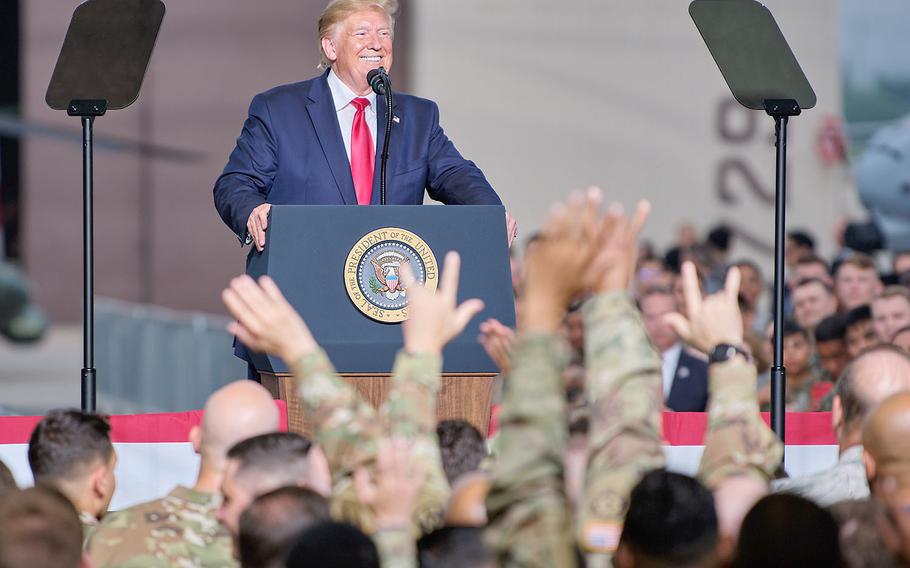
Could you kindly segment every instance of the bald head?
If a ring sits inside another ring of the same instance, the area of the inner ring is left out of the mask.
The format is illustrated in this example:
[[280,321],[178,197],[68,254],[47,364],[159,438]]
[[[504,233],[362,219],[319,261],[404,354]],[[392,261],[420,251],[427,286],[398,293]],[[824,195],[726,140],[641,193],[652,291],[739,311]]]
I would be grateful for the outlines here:
[[279,413],[271,395],[264,387],[252,381],[244,380],[231,383],[214,392],[206,401],[199,437],[199,451],[203,457],[216,462],[223,462],[228,449],[239,441],[261,434],[276,431],[279,426]]
[[833,417],[838,437],[861,434],[864,423],[875,408],[890,396],[901,391],[910,390],[910,356],[901,350],[890,345],[879,345],[862,353],[847,366],[838,382]]
[[895,474],[905,474],[910,472],[910,392],[905,391],[890,396],[873,411],[863,430],[863,443],[865,449],[875,462],[875,468],[878,475]]

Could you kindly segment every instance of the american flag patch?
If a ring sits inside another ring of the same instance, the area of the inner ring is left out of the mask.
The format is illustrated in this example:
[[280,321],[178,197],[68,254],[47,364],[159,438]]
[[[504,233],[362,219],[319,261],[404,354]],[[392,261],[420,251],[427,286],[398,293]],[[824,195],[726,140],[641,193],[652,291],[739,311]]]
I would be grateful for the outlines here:
[[582,544],[585,549],[592,552],[598,552],[607,553],[614,552],[618,546],[622,530],[622,524],[613,522],[591,522],[586,524],[582,533],[583,540]]

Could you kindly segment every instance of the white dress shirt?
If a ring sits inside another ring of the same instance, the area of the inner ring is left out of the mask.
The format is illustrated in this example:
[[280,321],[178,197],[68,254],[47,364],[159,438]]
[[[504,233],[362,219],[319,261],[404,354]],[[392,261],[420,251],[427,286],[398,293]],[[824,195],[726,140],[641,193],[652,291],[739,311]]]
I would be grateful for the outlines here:
[[682,343],[678,342],[661,354],[662,366],[661,364],[663,392],[664,400],[668,398],[672,387],[682,350]]
[[[359,97],[335,74],[334,70],[330,70],[327,77],[327,81],[331,92],[346,152],[350,163],[351,151],[351,139],[353,123],[357,108],[350,104],[353,99]],[[377,146],[376,140],[377,132],[376,93],[371,90],[369,94],[362,97],[370,100],[370,104],[365,110],[365,118],[372,137],[374,157]]]

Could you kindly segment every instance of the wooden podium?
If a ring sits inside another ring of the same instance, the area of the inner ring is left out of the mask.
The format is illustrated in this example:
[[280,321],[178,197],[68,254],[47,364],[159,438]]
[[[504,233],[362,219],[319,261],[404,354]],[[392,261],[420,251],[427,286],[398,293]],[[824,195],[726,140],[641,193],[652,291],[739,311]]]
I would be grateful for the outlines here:
[[[444,374],[437,399],[437,420],[460,419],[469,422],[485,436],[489,429],[492,398],[492,387],[496,374],[488,374],[469,375]],[[289,429],[294,432],[308,435],[312,433],[312,425],[307,421],[292,375],[286,374],[260,373],[261,383],[270,391],[274,398],[286,401]],[[377,409],[387,396],[390,374],[372,375],[349,374],[340,376],[353,386],[357,392]]]
[[[443,379],[436,412],[440,419],[466,419],[485,435],[489,426],[492,385],[498,370],[477,342],[479,323],[491,317],[514,327],[515,317],[504,210],[501,206],[350,206],[272,205],[265,251],[252,250],[247,259],[247,273],[254,277],[270,275],[303,318],[337,370],[375,408],[385,399],[395,357],[403,342],[399,322],[406,318],[406,293],[398,290],[398,267],[407,261],[415,274],[431,286],[439,282],[444,258],[449,251],[458,251],[462,258],[458,299],[481,298],[486,307],[443,349]],[[289,424],[293,431],[308,431],[306,419],[286,365],[276,357],[251,353],[238,343],[234,353],[254,364],[264,384],[276,398],[287,401]]]

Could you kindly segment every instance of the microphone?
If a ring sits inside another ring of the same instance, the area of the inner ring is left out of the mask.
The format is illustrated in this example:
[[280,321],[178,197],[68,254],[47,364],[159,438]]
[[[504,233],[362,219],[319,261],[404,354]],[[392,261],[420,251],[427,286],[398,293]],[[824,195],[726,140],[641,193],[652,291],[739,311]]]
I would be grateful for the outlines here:
[[383,67],[379,67],[368,72],[367,77],[368,83],[374,92],[379,95],[386,95],[386,85],[390,83],[387,73]]
[[386,205],[386,175],[390,138],[393,121],[393,108],[391,83],[386,71],[382,66],[378,68],[370,70],[367,75],[368,84],[377,95],[384,96],[386,100],[386,125],[383,140],[383,148],[380,157],[380,204]]

